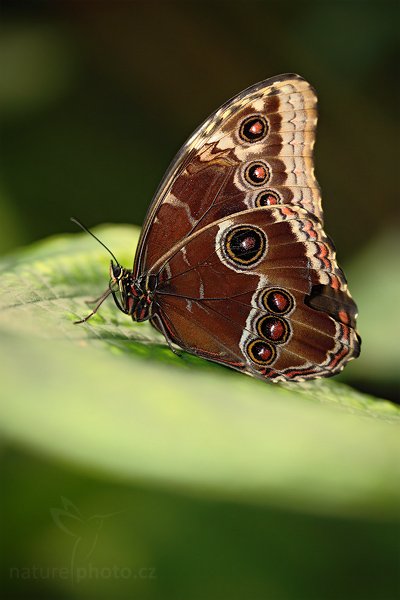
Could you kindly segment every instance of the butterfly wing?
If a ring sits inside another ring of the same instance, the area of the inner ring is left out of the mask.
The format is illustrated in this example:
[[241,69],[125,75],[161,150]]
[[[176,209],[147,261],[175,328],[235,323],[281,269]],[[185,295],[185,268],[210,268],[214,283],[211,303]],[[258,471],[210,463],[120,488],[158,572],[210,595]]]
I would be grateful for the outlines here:
[[319,188],[314,176],[312,155],[317,119],[315,91],[307,82],[297,75],[281,75],[254,85],[230,100],[208,118],[195,132],[178,153],[160,185],[146,218],[134,263],[134,276],[148,272],[161,256],[165,254],[174,244],[220,218],[259,206],[279,204],[287,204],[301,206],[314,214],[322,222],[322,213]]
[[340,371],[347,361],[358,356],[361,343],[355,329],[357,309],[348,291],[344,276],[337,264],[333,247],[323,232],[320,221],[300,207],[277,206],[256,208],[232,215],[209,225],[194,233],[155,265],[160,280],[154,301],[158,319],[162,320],[164,331],[169,338],[187,351],[260,377],[276,380],[302,380],[331,375]]

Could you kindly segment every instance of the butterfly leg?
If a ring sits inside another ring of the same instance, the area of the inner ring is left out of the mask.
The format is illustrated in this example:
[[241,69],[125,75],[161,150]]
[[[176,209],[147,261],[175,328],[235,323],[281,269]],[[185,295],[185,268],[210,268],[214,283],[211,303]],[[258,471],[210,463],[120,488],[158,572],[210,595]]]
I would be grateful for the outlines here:
[[87,316],[79,320],[75,321],[74,320],[74,324],[80,324],[88,321],[91,317],[95,315],[101,305],[110,294],[112,294],[112,290],[111,289],[107,289],[97,300],[96,306],[94,308]]

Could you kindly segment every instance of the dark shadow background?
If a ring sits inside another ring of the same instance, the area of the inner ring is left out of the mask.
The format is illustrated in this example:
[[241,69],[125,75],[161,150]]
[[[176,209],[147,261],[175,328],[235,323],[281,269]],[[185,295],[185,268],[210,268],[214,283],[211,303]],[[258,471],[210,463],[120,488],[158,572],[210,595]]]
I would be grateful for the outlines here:
[[316,173],[322,187],[327,226],[344,261],[392,221],[397,204],[397,139],[395,90],[397,21],[396,3],[359,1],[240,2],[96,1],[19,2],[3,0],[2,69],[4,82],[0,110],[2,124],[3,162],[1,213],[3,250],[58,232],[74,229],[67,219],[73,213],[91,225],[103,222],[123,222],[141,224],[155,189],[175,152],[200,122],[228,98],[256,81],[284,72],[298,72],[315,86],[319,96],[320,118],[316,150]]
[[[228,98],[257,81],[285,72],[298,72],[317,88],[320,114],[316,153],[316,175],[322,187],[327,230],[335,240],[341,262],[347,263],[393,225],[398,203],[398,127],[394,112],[398,109],[397,3],[384,1],[218,1],[212,2],[38,0],[33,2],[3,0],[0,48],[0,117],[2,132],[2,170],[0,184],[1,253],[48,235],[75,230],[68,217],[73,214],[91,226],[104,222],[141,224],[154,192],[173,155],[200,122]],[[317,600],[393,600],[398,592],[398,528],[397,524],[357,522],[195,500],[131,486],[116,485],[25,453],[9,450],[3,459],[7,491],[2,501],[6,535],[4,581],[7,598],[123,598]],[[71,554],[68,537],[51,521],[50,508],[61,504],[60,496],[70,498],[87,516],[128,509],[128,516],[111,519],[92,559],[95,565],[156,568],[156,578],[87,578],[78,586],[57,577],[10,578],[10,566],[68,566]]]

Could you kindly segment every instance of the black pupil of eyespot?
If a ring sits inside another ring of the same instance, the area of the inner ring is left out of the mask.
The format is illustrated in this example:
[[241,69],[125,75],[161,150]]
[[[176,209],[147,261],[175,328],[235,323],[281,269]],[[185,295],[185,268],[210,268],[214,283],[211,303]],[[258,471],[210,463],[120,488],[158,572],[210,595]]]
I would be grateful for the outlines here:
[[250,260],[254,258],[259,251],[261,244],[260,234],[254,231],[250,230],[243,230],[233,234],[230,244],[232,253],[236,256],[241,258],[245,260]]
[[281,313],[285,313],[290,307],[290,300],[287,295],[282,292],[277,291],[272,293],[268,296],[267,303],[268,307],[274,312]]
[[248,173],[250,178],[254,183],[258,183],[266,178],[266,171],[265,167],[261,164],[256,163],[249,168]]
[[261,322],[260,325],[260,330],[263,336],[269,340],[276,342],[283,341],[287,335],[287,326],[285,320],[279,317],[266,316]]
[[274,357],[274,353],[273,349],[269,343],[260,341],[257,341],[252,345],[251,352],[256,360],[261,362],[268,363],[272,361]]
[[258,198],[258,202],[259,206],[270,206],[275,205],[279,203],[279,200],[275,193],[269,192],[263,192]]
[[264,122],[257,117],[253,117],[255,118],[250,119],[244,124],[243,131],[245,137],[252,141],[259,139],[264,136],[265,130],[265,126]]

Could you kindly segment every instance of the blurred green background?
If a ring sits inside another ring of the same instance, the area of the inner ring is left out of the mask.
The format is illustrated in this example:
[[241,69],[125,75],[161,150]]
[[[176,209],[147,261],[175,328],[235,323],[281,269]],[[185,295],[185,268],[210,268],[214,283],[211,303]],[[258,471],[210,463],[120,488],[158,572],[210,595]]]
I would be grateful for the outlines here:
[[[341,263],[347,267],[351,290],[364,311],[364,358],[349,367],[346,381],[381,396],[396,400],[398,384],[391,319],[383,301],[380,284],[390,286],[396,242],[398,151],[398,86],[394,78],[398,67],[398,3],[381,1],[217,2],[13,1],[3,1],[0,46],[0,114],[2,134],[2,165],[0,185],[0,252],[5,253],[45,236],[75,230],[68,217],[74,214],[90,226],[105,222],[141,224],[155,189],[175,152],[202,120],[228,98],[255,82],[283,72],[297,72],[318,89],[320,117],[316,150],[316,173],[322,188],[327,231],[335,241]],[[3,450],[3,581],[7,598],[233,598],[314,600],[367,599],[392,600],[399,591],[399,525],[386,518],[380,522],[322,517],[316,515],[208,501],[130,484],[120,484],[8,445]],[[84,564],[88,553],[95,569],[115,565],[129,570],[114,576],[85,572],[81,582],[70,582],[58,569],[69,566],[75,551],[76,564]],[[51,508],[59,509],[68,523],[55,519]],[[32,574],[35,566],[56,572]],[[85,550],[74,545],[78,538],[89,545]],[[106,519],[94,516],[118,512]],[[31,569],[23,578],[23,567]],[[18,567],[18,576],[9,570]]]

